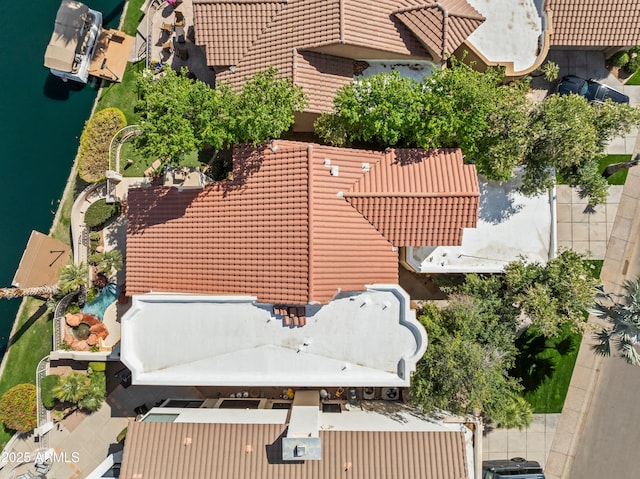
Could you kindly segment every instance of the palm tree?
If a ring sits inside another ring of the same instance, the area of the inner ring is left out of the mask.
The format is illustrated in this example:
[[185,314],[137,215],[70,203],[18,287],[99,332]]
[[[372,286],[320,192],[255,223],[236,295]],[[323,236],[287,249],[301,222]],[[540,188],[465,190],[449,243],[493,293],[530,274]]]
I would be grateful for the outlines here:
[[640,277],[633,281],[625,281],[624,286],[626,294],[618,295],[618,301],[614,300],[611,296],[603,293],[602,297],[606,301],[598,300],[592,312],[597,316],[610,322],[613,326],[608,329],[604,329],[595,335],[599,342],[592,347],[598,355],[611,356],[611,343],[613,343],[624,359],[629,363],[635,365],[640,365],[640,355],[636,347],[640,339]]
[[61,291],[65,294],[86,288],[88,281],[88,268],[83,262],[77,263],[71,262],[63,268],[60,274],[58,285]]
[[56,285],[44,285],[44,286],[25,288],[0,288],[0,298],[12,299],[26,297],[26,296],[41,297],[50,297],[56,295],[61,289]]
[[53,393],[59,400],[68,402],[77,403],[85,397],[89,390],[89,378],[84,374],[77,372],[72,372],[66,376],[62,377],[58,385],[54,388]]

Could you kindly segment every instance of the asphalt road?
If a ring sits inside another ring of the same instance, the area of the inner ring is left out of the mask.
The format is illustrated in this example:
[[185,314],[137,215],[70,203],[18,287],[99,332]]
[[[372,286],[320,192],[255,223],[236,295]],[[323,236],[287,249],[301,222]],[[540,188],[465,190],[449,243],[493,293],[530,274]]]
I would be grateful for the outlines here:
[[573,466],[569,478],[574,479],[595,479],[610,478],[631,479],[640,477],[640,451],[637,447],[640,443],[640,366],[631,366],[618,357],[604,359],[590,408],[584,426]]

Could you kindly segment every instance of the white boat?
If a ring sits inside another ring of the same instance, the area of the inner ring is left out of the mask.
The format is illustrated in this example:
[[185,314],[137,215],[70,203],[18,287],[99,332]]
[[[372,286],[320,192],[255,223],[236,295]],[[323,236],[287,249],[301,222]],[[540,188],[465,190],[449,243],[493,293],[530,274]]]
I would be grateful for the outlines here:
[[62,0],[56,16],[54,30],[46,50],[44,66],[49,68],[52,74],[61,78],[65,81],[72,80],[78,82],[87,83],[91,61],[95,53],[102,27],[102,14],[75,0]]

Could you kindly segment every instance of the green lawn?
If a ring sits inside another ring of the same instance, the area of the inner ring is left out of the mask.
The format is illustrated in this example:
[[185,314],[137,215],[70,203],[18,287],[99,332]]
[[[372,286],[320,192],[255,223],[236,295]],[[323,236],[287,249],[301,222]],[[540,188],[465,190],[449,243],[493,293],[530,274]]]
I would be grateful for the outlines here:
[[556,338],[547,338],[527,332],[515,342],[519,352],[512,375],[521,379],[525,388],[524,397],[531,405],[536,413],[560,413],[567,393],[581,340],[581,335],[572,332],[565,326]]
[[625,83],[625,85],[640,85],[640,70],[637,70]]
[[128,63],[121,83],[111,83],[104,87],[96,108],[96,112],[109,107],[114,107],[119,109],[124,113],[127,120],[127,124],[130,125],[139,123],[140,119],[139,115],[133,110],[138,100],[138,96],[136,84],[136,75],[145,68],[145,61],[143,60],[134,64]]
[[[602,173],[608,165],[615,163],[627,161],[631,159],[632,155],[623,154],[621,155],[608,155],[603,158],[599,162],[599,172]],[[608,183],[612,185],[624,185],[628,173],[628,169],[624,169],[615,173],[608,178]]]
[[[53,323],[51,314],[47,312],[43,302],[29,297],[18,320],[17,327],[12,340],[13,342],[9,350],[4,371],[0,380],[0,395],[15,385],[23,383],[30,383],[35,385],[35,378],[36,368],[40,360],[51,352],[52,345]],[[12,434],[8,432],[0,425],[0,447],[2,449]]]
[[144,0],[129,0],[126,14],[125,18],[123,22],[122,30],[127,34],[136,37],[137,28],[144,14],[140,9],[143,4],[144,4]]
[[[122,145],[120,153],[120,170],[124,177],[140,177],[144,176],[144,172],[153,162],[156,158],[145,156],[136,149],[132,141],[128,141]],[[179,163],[182,166],[187,166],[202,167],[203,165],[199,158],[198,152],[194,151],[186,154]],[[129,159],[133,160],[133,164],[131,166],[127,166],[127,160]]]

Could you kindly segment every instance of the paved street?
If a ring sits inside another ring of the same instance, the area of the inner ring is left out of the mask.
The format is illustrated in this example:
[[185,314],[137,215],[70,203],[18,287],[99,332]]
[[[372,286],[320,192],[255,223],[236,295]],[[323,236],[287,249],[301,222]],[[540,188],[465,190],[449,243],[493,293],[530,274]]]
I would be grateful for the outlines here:
[[633,478],[639,475],[636,453],[640,439],[640,411],[637,406],[640,395],[640,368],[628,365],[621,358],[607,358],[602,362],[599,378],[592,401],[590,411],[585,422],[581,441],[579,443],[570,476],[570,479]]

